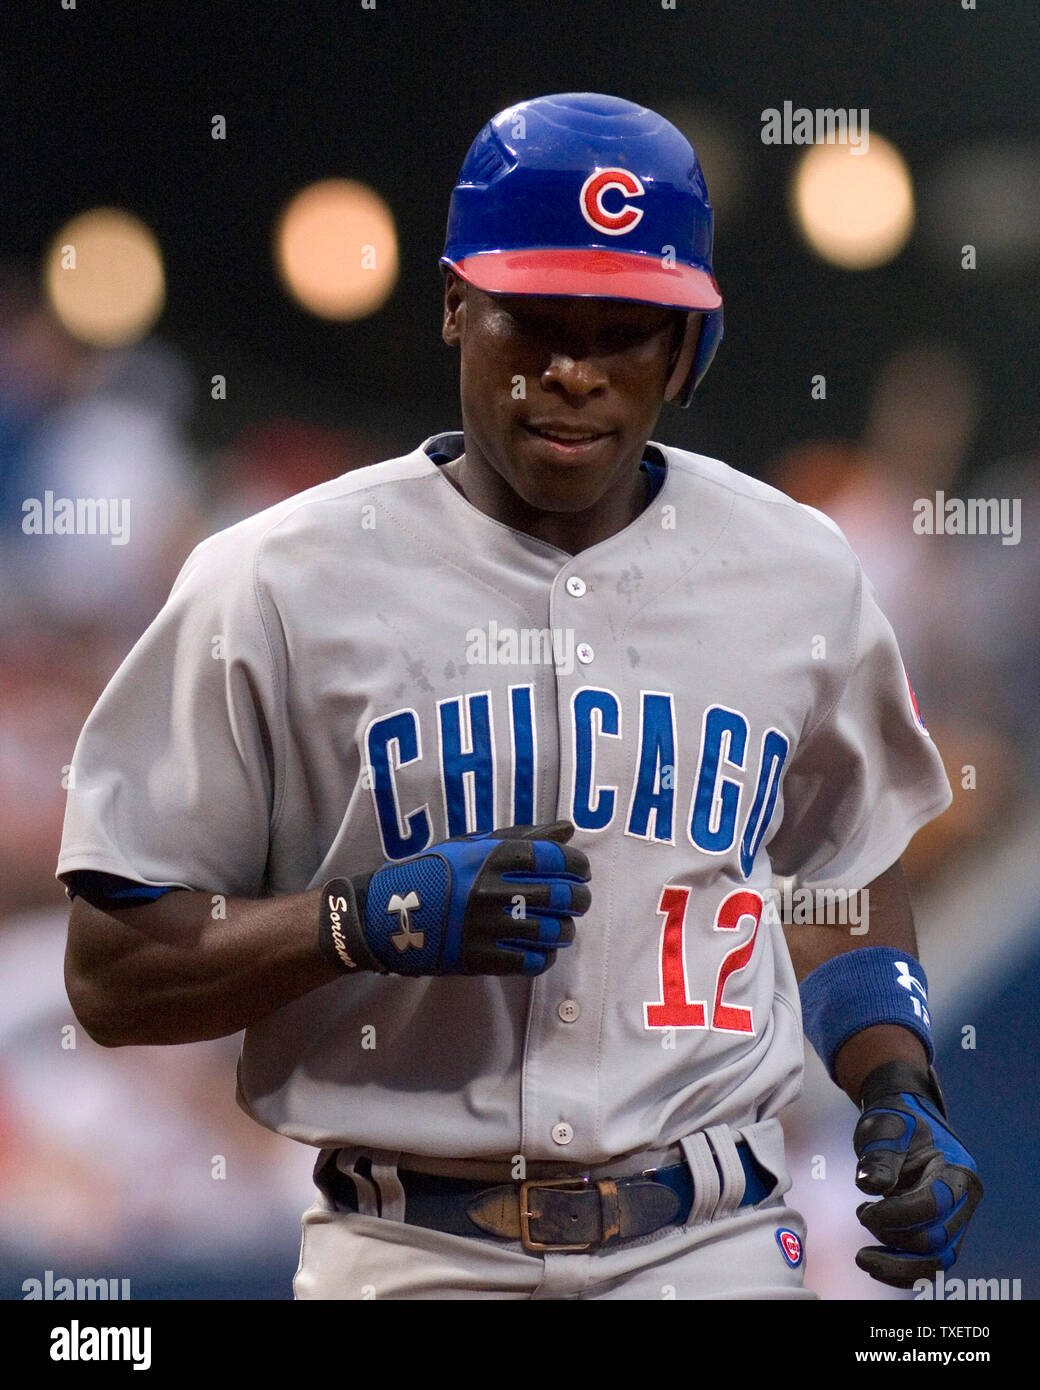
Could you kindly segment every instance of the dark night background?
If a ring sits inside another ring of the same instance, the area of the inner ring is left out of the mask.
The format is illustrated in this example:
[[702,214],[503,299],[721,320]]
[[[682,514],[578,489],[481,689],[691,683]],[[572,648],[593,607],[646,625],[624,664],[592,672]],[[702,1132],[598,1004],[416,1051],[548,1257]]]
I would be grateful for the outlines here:
[[[5,42],[4,197],[0,203],[0,241],[7,252],[33,258],[66,217],[99,201],[132,207],[156,231],[166,257],[169,301],[158,331],[185,350],[202,380],[223,370],[232,384],[228,401],[204,406],[194,425],[202,445],[223,443],[253,412],[291,410],[327,423],[386,422],[410,437],[456,423],[454,362],[439,340],[439,256],[449,193],[466,148],[485,119],[513,101],[551,91],[604,90],[651,106],[690,102],[728,120],[742,145],[744,192],[716,228],[716,270],[726,303],[726,340],[692,413],[666,412],[669,439],[759,473],[778,450],[807,436],[849,436],[862,424],[866,391],[880,355],[914,335],[960,344],[979,368],[985,398],[974,461],[1019,452],[1035,434],[1036,264],[1008,275],[988,268],[983,247],[977,271],[960,270],[960,246],[977,234],[970,198],[960,224],[948,228],[945,265],[915,237],[891,265],[854,275],[826,266],[799,243],[786,216],[785,187],[797,150],[760,143],[761,111],[790,99],[795,105],[869,107],[872,127],[898,144],[918,180],[953,146],[990,137],[1035,139],[1037,11],[1025,2],[964,12],[959,4],[851,3],[728,7],[682,4],[672,13],[651,0],[616,3],[463,3],[415,5],[383,0],[370,12],[355,3],[103,3],[81,0],[74,12],[37,2],[20,13]],[[402,257],[400,283],[384,309],[367,322],[339,328],[310,319],[279,291],[270,265],[269,230],[280,206],[301,184],[332,173],[366,180],[388,201],[398,220]],[[828,375],[827,402],[809,402],[807,380],[818,370]],[[213,113],[227,116],[227,140],[209,138]]]

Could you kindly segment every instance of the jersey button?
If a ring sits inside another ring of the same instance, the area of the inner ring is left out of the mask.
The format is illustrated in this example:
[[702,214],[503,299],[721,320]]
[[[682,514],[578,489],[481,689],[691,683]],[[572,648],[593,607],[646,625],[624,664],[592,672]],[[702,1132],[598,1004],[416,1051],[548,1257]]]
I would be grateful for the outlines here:
[[561,1122],[554,1126],[551,1132],[551,1136],[554,1142],[559,1145],[566,1145],[570,1143],[575,1135],[573,1129],[567,1122]]
[[581,1009],[577,1001],[569,999],[560,1003],[558,1007],[558,1014],[561,1020],[567,1023],[573,1023],[580,1017]]
[[587,643],[580,643],[576,649],[576,654],[579,661],[583,664],[588,664],[592,662],[594,658],[594,651],[591,645]]
[[574,597],[581,597],[587,592],[587,586],[584,580],[577,576],[572,576],[567,579],[565,587],[568,593]]

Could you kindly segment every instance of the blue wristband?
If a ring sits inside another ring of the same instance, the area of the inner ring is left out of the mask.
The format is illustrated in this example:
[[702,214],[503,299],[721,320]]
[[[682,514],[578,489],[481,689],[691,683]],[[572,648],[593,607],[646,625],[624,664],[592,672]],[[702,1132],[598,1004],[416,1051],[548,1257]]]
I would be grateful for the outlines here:
[[814,969],[799,985],[804,1031],[834,1080],[834,1062],[843,1044],[855,1034],[877,1024],[896,1024],[911,1030],[926,1048],[929,1065],[935,1059],[927,1000],[927,981],[922,965],[912,956],[889,947],[858,948],[836,955]]

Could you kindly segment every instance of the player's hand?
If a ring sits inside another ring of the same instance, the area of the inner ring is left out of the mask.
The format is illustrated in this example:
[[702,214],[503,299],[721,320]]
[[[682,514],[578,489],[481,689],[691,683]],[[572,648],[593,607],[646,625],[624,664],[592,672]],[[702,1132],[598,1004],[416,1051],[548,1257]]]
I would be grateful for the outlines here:
[[531,826],[513,826],[449,839],[408,860],[387,864],[372,875],[351,879],[357,908],[343,922],[346,951],[360,967],[409,976],[460,975],[540,975],[553,964],[558,950],[574,941],[574,919],[590,907],[589,864],[585,854],[567,844],[575,829],[568,821]]
[[858,1160],[856,1184],[865,1193],[882,1195],[880,1201],[862,1204],[856,1211],[860,1221],[882,1244],[862,1248],[855,1257],[858,1266],[880,1282],[899,1288],[912,1288],[915,1281],[949,1269],[954,1262],[968,1222],[984,1192],[973,1159],[947,1123],[941,1092],[922,1071],[899,1061],[879,1067],[867,1077],[859,1100],[863,1112],[856,1126],[853,1141]]

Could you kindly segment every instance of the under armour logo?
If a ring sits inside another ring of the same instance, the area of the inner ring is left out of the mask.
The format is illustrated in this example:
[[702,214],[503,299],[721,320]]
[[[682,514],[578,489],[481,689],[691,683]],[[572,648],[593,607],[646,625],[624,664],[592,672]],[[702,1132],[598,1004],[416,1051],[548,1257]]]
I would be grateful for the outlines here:
[[[911,974],[909,964],[904,961],[894,961],[894,965],[897,973],[897,983],[909,991],[915,1016],[922,1018],[925,1024],[930,1027],[930,1017],[926,1006],[927,1000],[927,994],[924,985]],[[915,989],[920,993],[921,1002],[914,995]]]
[[912,993],[914,989],[918,990],[923,1000],[927,1001],[927,993],[922,983],[911,974],[909,964],[904,961],[895,961],[894,965],[897,972],[897,983]]
[[410,948],[423,949],[425,938],[425,931],[412,931],[409,913],[420,906],[420,900],[416,891],[411,891],[406,895],[392,894],[388,904],[388,912],[396,912],[399,916],[400,931],[391,935],[391,941],[398,952],[402,952]]

